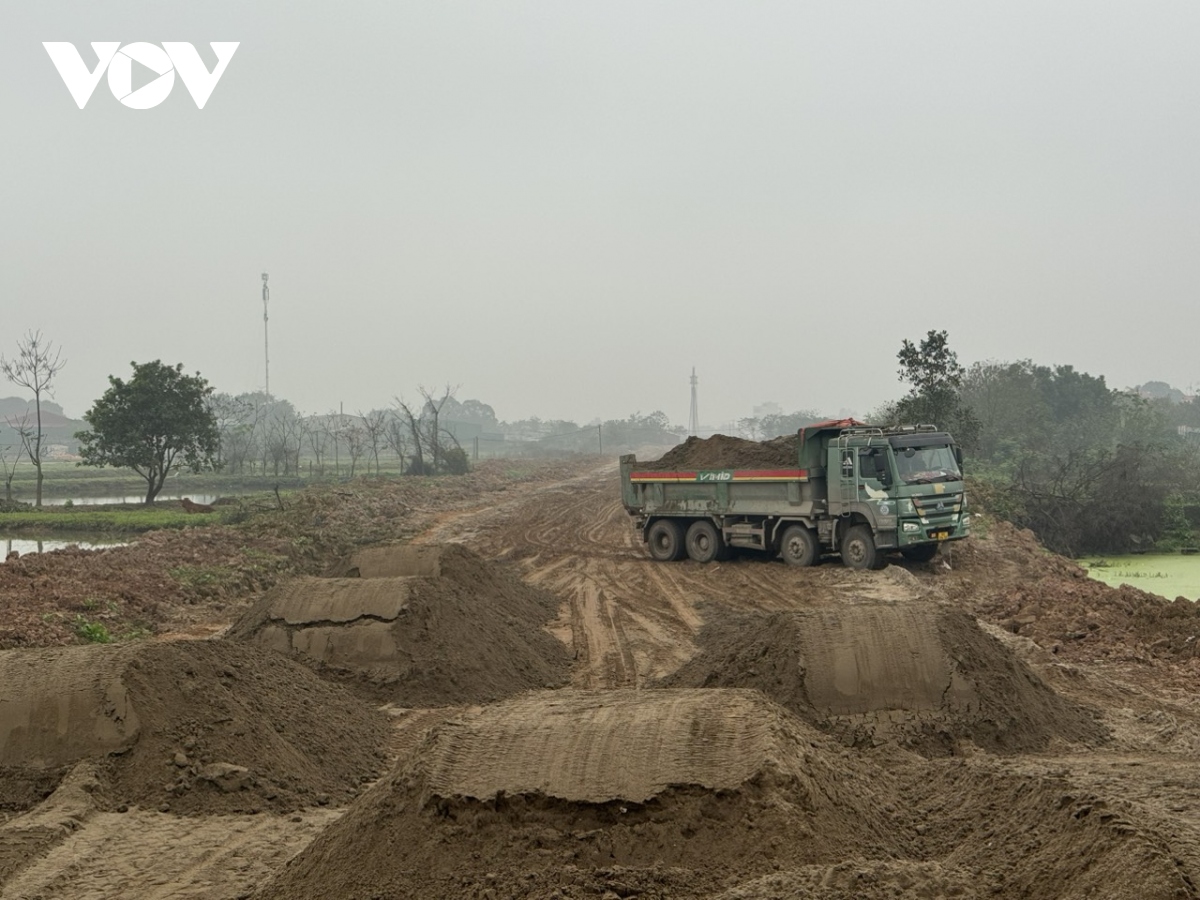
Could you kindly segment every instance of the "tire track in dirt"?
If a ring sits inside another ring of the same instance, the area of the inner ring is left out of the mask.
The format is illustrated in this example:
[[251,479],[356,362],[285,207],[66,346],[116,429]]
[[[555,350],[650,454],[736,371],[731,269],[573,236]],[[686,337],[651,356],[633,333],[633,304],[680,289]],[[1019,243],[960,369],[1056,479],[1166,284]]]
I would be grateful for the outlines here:
[[444,517],[421,541],[465,541],[485,557],[519,561],[526,580],[558,595],[565,606],[550,630],[573,648],[576,660],[572,684],[587,688],[638,687],[646,681],[669,674],[696,654],[695,638],[704,622],[704,604],[719,603],[746,610],[776,611],[836,601],[849,593],[907,594],[903,582],[873,573],[852,573],[832,564],[799,571],[772,560],[740,559],[705,566],[688,561],[672,564],[656,563],[647,556],[621,504],[616,466],[608,465],[589,473],[527,493],[501,506]]
[[247,816],[181,817],[133,809],[127,813],[97,813],[83,827],[9,880],[0,893],[1,900],[106,900],[188,898],[224,900],[246,896],[342,814],[343,810],[307,810],[303,817]]

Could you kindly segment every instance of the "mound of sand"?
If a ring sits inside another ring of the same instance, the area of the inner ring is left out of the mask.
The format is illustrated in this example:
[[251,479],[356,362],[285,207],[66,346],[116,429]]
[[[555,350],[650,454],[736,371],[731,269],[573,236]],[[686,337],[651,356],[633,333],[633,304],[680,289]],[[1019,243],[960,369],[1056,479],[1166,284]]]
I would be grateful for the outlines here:
[[1093,745],[1107,741],[1107,732],[1089,711],[1055,693],[1003,644],[984,632],[970,615],[950,607],[926,603],[863,602],[765,615],[732,614],[717,606],[708,609],[709,621],[698,639],[703,651],[678,670],[656,684],[663,687],[746,687],[759,689],[804,719],[850,744],[868,746],[893,741],[927,754],[953,754],[964,739],[991,751],[1008,753],[1044,749],[1052,738]]
[[113,803],[157,808],[166,802],[172,811],[187,813],[287,809],[318,803],[343,803],[356,796],[361,776],[381,769],[390,728],[384,716],[339,688],[322,681],[305,668],[257,648],[212,640],[0,652],[0,784],[11,809],[39,800],[73,763],[95,759]]
[[696,897],[779,866],[839,861],[847,850],[884,857],[901,852],[904,843],[887,837],[887,787],[870,782],[860,761],[847,755],[755,691],[600,692],[565,691],[524,696],[433,728],[421,746],[304,852],[263,895],[273,898],[408,896],[552,896],[564,886],[582,885],[586,894]]
[[526,585],[499,564],[484,561],[462,546],[385,546],[360,552],[343,567],[356,578],[299,578],[270,592],[231,629],[231,637],[290,655],[322,675],[339,681],[377,701],[393,701],[409,706],[434,706],[495,701],[527,690],[561,686],[568,678],[569,662],[565,646],[542,627],[554,618],[560,601],[548,592]]
[[658,460],[637,463],[639,469],[651,471],[734,468],[772,468],[795,467],[798,463],[797,435],[793,435],[775,438],[764,442],[757,442],[719,434],[708,438],[689,437],[685,442],[671,449]]
[[901,789],[903,805],[920,821],[920,855],[954,869],[975,872],[981,895],[1034,900],[1090,900],[1094,898],[1189,898],[1197,896],[1184,864],[1175,856],[1181,836],[1169,835],[1139,822],[1146,813],[1128,802],[1097,796],[1061,777],[1022,774],[1020,764],[1009,766],[1008,761],[985,757],[979,761],[941,759],[913,772]]

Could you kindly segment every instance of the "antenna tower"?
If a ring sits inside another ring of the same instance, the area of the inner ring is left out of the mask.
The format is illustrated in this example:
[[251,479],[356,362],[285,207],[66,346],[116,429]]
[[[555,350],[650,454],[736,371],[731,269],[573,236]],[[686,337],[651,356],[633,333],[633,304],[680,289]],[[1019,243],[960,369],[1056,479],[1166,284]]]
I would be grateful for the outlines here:
[[263,272],[262,277],[263,286],[262,289],[262,296],[264,312],[264,355],[265,377],[265,392],[268,400],[272,399],[269,386],[269,345],[268,322],[268,304],[269,300],[268,273]]
[[691,400],[690,413],[689,432],[690,436],[697,436],[699,427],[698,406],[698,391],[697,393],[698,380],[694,366],[692,372],[690,379],[691,389]]

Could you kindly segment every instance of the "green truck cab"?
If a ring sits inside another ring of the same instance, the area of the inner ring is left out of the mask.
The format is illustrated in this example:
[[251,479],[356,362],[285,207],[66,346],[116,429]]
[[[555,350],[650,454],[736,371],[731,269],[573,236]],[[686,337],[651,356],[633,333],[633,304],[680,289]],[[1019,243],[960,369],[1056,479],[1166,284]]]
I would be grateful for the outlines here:
[[930,561],[943,543],[968,537],[969,526],[959,450],[951,436],[928,425],[876,427],[840,420],[811,425],[797,432],[795,465],[776,468],[731,465],[718,469],[660,471],[647,464],[640,466],[633,454],[620,457],[622,501],[653,558],[664,562],[689,557],[702,563],[724,558],[732,547],[778,553],[789,565],[812,566],[826,553],[839,553],[846,566],[858,569],[883,568],[888,552],[899,552],[912,561]]

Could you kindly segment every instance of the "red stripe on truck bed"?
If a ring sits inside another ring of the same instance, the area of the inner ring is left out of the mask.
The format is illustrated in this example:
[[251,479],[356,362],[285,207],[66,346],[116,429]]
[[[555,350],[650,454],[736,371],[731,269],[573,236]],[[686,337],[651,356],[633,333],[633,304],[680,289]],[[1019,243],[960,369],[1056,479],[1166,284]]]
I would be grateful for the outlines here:
[[[769,469],[765,470],[704,470],[703,472],[687,471],[632,472],[630,476],[631,482],[700,482],[727,483],[731,481],[770,481],[807,480],[807,471],[803,469]],[[706,478],[701,476],[711,474],[720,474],[726,477]]]

